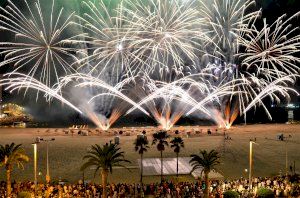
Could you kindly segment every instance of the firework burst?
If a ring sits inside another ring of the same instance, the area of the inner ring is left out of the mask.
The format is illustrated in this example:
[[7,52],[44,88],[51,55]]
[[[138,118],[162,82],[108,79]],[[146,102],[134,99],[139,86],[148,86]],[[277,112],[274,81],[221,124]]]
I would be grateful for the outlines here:
[[[270,76],[277,78],[284,77],[284,75],[290,75],[299,73],[299,67],[296,65],[300,63],[300,59],[297,54],[300,50],[300,39],[299,28],[291,26],[291,22],[295,17],[299,16],[300,11],[291,17],[286,19],[286,15],[279,17],[275,22],[270,25],[268,25],[265,18],[264,21],[263,27],[260,31],[253,24],[251,31],[247,32],[241,42],[246,49],[245,52],[239,54],[239,56],[242,60],[242,66],[246,66],[247,71],[251,69],[257,72],[257,74],[262,75],[271,80]],[[271,74],[276,72],[276,76]]]
[[249,24],[254,22],[260,14],[260,11],[251,12],[247,11],[255,4],[255,0],[199,0],[199,9],[200,15],[203,19],[204,22],[201,24],[201,28],[206,31],[207,38],[204,44],[208,54],[212,57],[217,58],[225,62],[234,64],[235,59],[235,54],[239,51],[240,45],[240,37],[249,31]]
[[[52,85],[59,81],[59,77],[65,74],[75,72],[71,65],[77,59],[74,53],[76,49],[72,48],[68,40],[76,36],[68,36],[68,30],[72,23],[73,12],[67,17],[64,16],[64,9],[62,8],[57,11],[55,8],[55,0],[52,1],[51,11],[49,15],[45,14],[44,10],[42,9],[40,1],[36,1],[31,5],[25,0],[22,9],[11,2],[4,8],[0,7],[1,11],[0,18],[0,29],[1,29],[13,34],[14,39],[9,42],[0,42],[1,54],[5,54],[5,60],[0,65],[1,66],[9,64],[13,64],[14,68],[14,72],[25,71],[28,75],[37,79],[41,82],[48,86]],[[30,80],[31,78],[26,78],[26,80]]]
[[87,66],[89,69],[88,73],[101,77],[105,72],[109,72],[112,75],[117,77],[117,81],[124,76],[134,76],[138,67],[134,64],[139,62],[140,60],[134,56],[132,47],[130,42],[130,38],[132,35],[132,30],[129,25],[124,19],[123,3],[122,2],[113,7],[106,3],[102,0],[96,3],[90,1],[82,3],[86,11],[82,16],[77,16],[79,20],[78,25],[87,32],[85,35],[85,40],[75,40],[75,42],[80,42],[84,43],[86,47],[82,50],[84,57],[79,62],[82,67]]
[[[103,0],[97,2],[83,1],[84,13],[77,13],[75,22],[71,22],[74,12],[66,17],[62,7],[56,12],[54,0],[47,18],[38,0],[31,6],[24,0],[24,10],[10,2],[6,9],[1,8],[0,21],[0,28],[13,36],[12,41],[0,42],[0,48],[5,59],[0,66],[11,64],[15,66],[14,71],[6,76],[0,83],[11,90],[32,88],[45,93],[44,97],[49,101],[54,97],[78,111],[83,112],[101,128],[107,130],[121,115],[130,113],[137,109],[147,115],[152,117],[165,129],[169,129],[183,116],[200,113],[214,120],[229,128],[236,117],[243,114],[246,118],[246,112],[261,105],[270,119],[271,116],[264,102],[265,97],[275,102],[282,102],[282,98],[289,100],[291,93],[299,94],[292,86],[299,76],[299,59],[300,39],[298,28],[293,26],[293,20],[299,13],[289,18],[284,15],[269,26],[265,19],[260,27],[260,10],[253,11],[255,0],[193,0],[189,1],[177,0],[125,0],[113,5]],[[77,107],[61,96],[70,87],[85,90],[86,96],[82,96],[84,105]],[[75,25],[83,33],[79,34],[68,31],[71,25]]]
[[199,40],[204,37],[200,27],[201,21],[197,10],[193,8],[194,1],[182,3],[178,1],[152,0],[146,1],[131,0],[133,1],[127,1],[125,8],[126,18],[125,20],[130,23],[131,30],[133,30],[131,44],[135,50],[134,52],[135,56],[142,60],[143,60],[142,71],[148,73],[157,72],[162,76],[164,75],[164,71],[169,71],[173,66],[178,72],[182,72],[187,63],[192,66],[195,65],[198,59],[199,47]]

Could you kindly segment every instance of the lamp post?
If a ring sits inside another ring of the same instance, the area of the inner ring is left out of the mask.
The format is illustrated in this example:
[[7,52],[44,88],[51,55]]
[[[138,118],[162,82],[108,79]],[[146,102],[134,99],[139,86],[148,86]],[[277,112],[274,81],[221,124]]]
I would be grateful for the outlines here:
[[46,182],[48,183],[50,182],[50,178],[49,163],[49,142],[51,141],[55,141],[55,138],[47,139],[41,138],[40,140],[44,142],[46,142],[46,170],[47,168],[46,172],[47,170],[46,175]]
[[40,143],[40,139],[41,138],[37,137],[34,143],[32,143],[34,151],[34,179],[35,191],[35,195],[37,191],[37,144]]
[[37,184],[37,143],[35,143],[33,144],[34,148],[34,183],[36,187]]
[[256,144],[257,144],[256,142],[250,139],[249,156],[249,187],[251,191],[252,187],[252,175],[253,159],[253,143]]
[[285,168],[286,178],[288,175],[288,148],[287,150],[288,139],[292,137],[291,135],[287,135],[289,136],[284,136],[283,139],[285,139]]

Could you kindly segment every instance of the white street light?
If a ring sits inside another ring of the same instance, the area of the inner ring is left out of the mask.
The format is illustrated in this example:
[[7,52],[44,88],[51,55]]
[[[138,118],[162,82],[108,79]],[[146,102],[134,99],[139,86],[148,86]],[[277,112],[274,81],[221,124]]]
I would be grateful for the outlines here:
[[285,136],[284,135],[283,140],[285,140],[285,168],[286,176],[288,176],[288,148],[287,150],[288,139],[292,137],[291,135],[287,135],[289,136]]
[[44,142],[46,142],[46,167],[47,171],[46,176],[46,182],[48,183],[50,182],[50,178],[49,163],[49,152],[48,143],[51,141],[55,141],[55,138],[47,139],[41,138],[40,140]]
[[37,144],[40,143],[40,139],[41,138],[37,137],[34,143],[32,143],[34,151],[34,180],[35,190],[35,194],[37,191]]
[[256,144],[257,144],[256,142],[250,139],[250,143],[249,154],[249,188],[252,189],[252,175],[253,159],[253,143]]

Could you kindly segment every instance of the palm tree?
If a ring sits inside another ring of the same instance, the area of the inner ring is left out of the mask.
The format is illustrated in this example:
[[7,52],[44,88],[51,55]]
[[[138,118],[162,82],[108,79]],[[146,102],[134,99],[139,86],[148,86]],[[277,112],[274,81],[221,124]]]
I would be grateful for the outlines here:
[[182,138],[180,137],[175,137],[171,140],[170,144],[171,142],[171,148],[174,148],[174,152],[176,153],[177,161],[176,174],[178,178],[178,159],[181,148],[184,148],[184,142]]
[[191,155],[192,158],[189,163],[190,163],[192,167],[193,167],[191,172],[195,171],[197,169],[202,169],[200,174],[204,173],[205,187],[205,191],[204,193],[206,198],[210,197],[209,196],[209,179],[208,175],[210,172],[215,170],[217,165],[220,164],[220,157],[218,152],[214,150],[212,150],[209,152],[208,152],[205,150],[200,150],[200,155]]
[[13,170],[14,165],[16,164],[18,168],[22,169],[23,171],[24,167],[23,162],[27,162],[29,161],[29,157],[25,154],[25,152],[23,148],[20,147],[22,146],[21,144],[17,145],[14,144],[16,143],[11,143],[10,145],[8,144],[4,145],[6,146],[0,145],[0,166],[4,166],[6,171],[7,189],[7,197],[11,197],[11,174]]
[[163,179],[163,177],[162,179],[163,175],[163,156],[162,154],[165,149],[165,146],[168,146],[168,143],[166,139],[170,138],[169,137],[168,133],[165,131],[161,131],[157,132],[153,134],[153,138],[152,145],[158,144],[157,145],[157,150],[160,151],[161,155],[160,157],[161,159],[161,183]]
[[95,170],[94,177],[100,168],[101,170],[101,178],[103,190],[103,197],[106,198],[107,196],[106,190],[108,173],[112,173],[112,168],[113,166],[126,167],[120,163],[126,162],[130,163],[130,161],[126,160],[124,157],[124,152],[121,152],[120,149],[117,144],[110,142],[111,143],[107,143],[101,147],[101,146],[96,144],[91,146],[91,150],[87,152],[89,153],[83,157],[84,160],[88,160],[81,166],[81,171],[83,171],[87,168],[92,166],[96,168]]
[[146,136],[144,135],[138,135],[134,143],[135,147],[135,151],[137,151],[141,156],[141,170],[140,181],[142,185],[143,183],[142,181],[143,177],[143,156],[144,152],[147,152],[148,147],[149,149],[148,143],[149,145],[149,141],[148,141]]

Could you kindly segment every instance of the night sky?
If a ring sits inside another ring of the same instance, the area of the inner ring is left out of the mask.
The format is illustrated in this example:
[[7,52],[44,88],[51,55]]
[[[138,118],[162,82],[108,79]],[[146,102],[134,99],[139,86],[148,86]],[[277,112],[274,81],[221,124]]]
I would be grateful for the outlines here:
[[[68,126],[69,123],[78,123],[87,122],[81,116],[66,107],[62,107],[60,103],[54,100],[51,104],[46,103],[42,97],[42,94],[37,103],[35,100],[36,96],[35,92],[31,91],[24,99],[23,94],[18,95],[15,91],[13,96],[5,92],[3,94],[3,102],[15,102],[25,107],[28,111],[31,114],[40,121],[46,121],[44,122],[54,123],[60,126],[64,125]],[[262,18],[267,18],[267,22],[270,23],[280,16],[285,13],[290,16],[300,10],[300,0],[256,0],[258,8],[262,7],[263,14]],[[253,122],[258,122],[259,118],[266,118],[265,113],[259,109],[255,113],[257,119],[252,119]],[[136,118],[136,121],[139,122],[154,123],[154,121],[146,118]],[[0,68],[0,74],[7,73],[11,69],[9,66],[5,66]],[[61,1],[73,3],[81,0],[58,0]],[[280,110],[270,110],[273,116],[279,113]],[[294,96],[292,98],[293,102],[299,103],[300,99]],[[0,5],[5,6],[7,0],[0,0]],[[194,122],[191,120],[182,120],[179,124],[186,122]],[[124,118],[117,123],[122,123],[126,122]],[[299,81],[296,85],[296,87],[299,91]],[[298,18],[298,25],[299,27],[300,21]],[[20,0],[11,0],[14,2]],[[253,111],[249,113],[254,115]],[[0,56],[0,60],[4,59]],[[239,119],[240,123],[243,119]],[[263,122],[268,120],[263,119]]]

